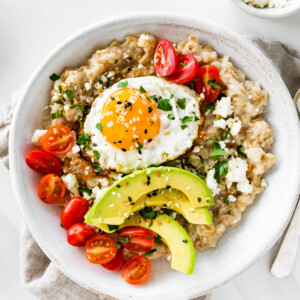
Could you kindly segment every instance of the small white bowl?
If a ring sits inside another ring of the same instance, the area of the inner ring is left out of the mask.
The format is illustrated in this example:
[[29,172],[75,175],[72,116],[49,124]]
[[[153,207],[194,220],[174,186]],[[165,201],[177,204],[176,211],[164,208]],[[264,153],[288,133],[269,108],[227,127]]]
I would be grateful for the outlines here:
[[283,18],[291,15],[295,13],[300,10],[300,0],[289,0],[289,2],[287,6],[280,8],[259,8],[253,7],[247,4],[242,0],[232,0],[235,5],[250,14],[263,18]]

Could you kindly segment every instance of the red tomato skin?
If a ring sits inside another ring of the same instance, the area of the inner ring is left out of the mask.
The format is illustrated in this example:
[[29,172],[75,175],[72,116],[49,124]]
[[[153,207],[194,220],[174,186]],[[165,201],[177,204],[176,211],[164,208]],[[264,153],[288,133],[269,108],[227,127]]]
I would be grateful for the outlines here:
[[120,269],[123,263],[124,259],[123,250],[118,248],[117,253],[113,260],[105,264],[102,264],[103,267],[111,271],[114,271]]
[[[169,80],[177,84],[183,84],[188,82],[192,80],[196,77],[198,69],[198,63],[196,59],[193,55],[185,54],[187,55],[182,55],[178,57],[177,66],[175,72],[171,75],[169,76]],[[186,65],[181,65],[184,64]]]
[[[113,260],[116,255],[117,251],[117,249],[114,241],[109,237],[104,235],[98,234],[97,234],[88,239],[88,240],[85,245],[86,252],[86,256],[89,261],[90,262],[94,264],[104,264],[109,262]],[[102,243],[102,247],[99,247],[99,243],[97,246],[98,241],[102,241],[101,240],[105,241],[104,246],[107,246],[105,247],[104,248]],[[100,254],[105,252],[105,250],[108,255],[109,256],[100,257]],[[100,252],[100,249],[97,254],[97,248],[102,248]],[[109,244],[108,246],[105,244]]]
[[172,74],[175,70],[177,65],[177,55],[174,47],[168,40],[164,39],[159,41],[155,48],[153,60],[156,71],[159,76],[168,76]]
[[54,156],[42,150],[33,150],[28,153],[28,154],[26,158],[26,162],[29,168],[43,175],[53,173],[58,175],[60,173],[61,169],[61,165],[58,159]]
[[[151,265],[149,259],[148,259],[143,256],[135,256],[126,262],[123,266],[121,272],[121,274],[124,280],[128,283],[132,285],[140,284],[141,283],[145,282],[148,278],[150,274],[151,270]],[[133,278],[134,275],[138,273],[139,272],[134,272],[142,263],[145,270],[144,275],[139,278]]]
[[129,236],[129,243],[119,242],[124,248],[136,252],[145,252],[150,250],[153,249],[155,240],[153,233],[149,230],[148,229],[136,226],[137,227],[128,227],[123,230],[119,236],[119,237],[124,238],[128,238]]
[[219,88],[215,88],[208,83],[209,79],[210,81],[215,80],[216,84],[220,82],[220,77],[218,69],[213,65],[202,65],[198,70],[196,78],[199,79],[196,83],[196,90],[199,94],[204,93],[204,100],[208,102],[212,102],[218,97],[220,89]]
[[[64,197],[66,188],[64,183],[60,177],[55,174],[46,174],[40,181],[38,188],[38,195],[41,200],[46,204],[54,204],[60,202],[63,198]],[[60,191],[56,198],[51,198],[52,194],[48,195],[51,191],[53,191],[54,186],[59,188]],[[47,187],[51,187],[52,185],[52,189],[49,191],[45,188]]]
[[81,223],[77,223],[70,227],[67,232],[67,240],[70,245],[79,247],[84,246],[87,240],[95,234],[94,230],[92,229],[87,225]]
[[87,199],[79,197],[72,197],[66,204],[62,211],[61,216],[61,224],[65,229],[69,229],[73,224],[80,223],[84,221],[84,216],[89,209],[89,203]]
[[[71,131],[67,126],[61,125],[57,125],[53,126],[49,129],[48,130],[44,136],[42,146],[43,150],[51,154],[56,155],[63,155],[67,153],[71,150],[74,145],[74,139],[71,133]],[[63,145],[65,145],[61,150],[59,146],[59,145],[63,144],[61,143],[66,143]],[[58,140],[58,139],[60,139],[60,144]]]

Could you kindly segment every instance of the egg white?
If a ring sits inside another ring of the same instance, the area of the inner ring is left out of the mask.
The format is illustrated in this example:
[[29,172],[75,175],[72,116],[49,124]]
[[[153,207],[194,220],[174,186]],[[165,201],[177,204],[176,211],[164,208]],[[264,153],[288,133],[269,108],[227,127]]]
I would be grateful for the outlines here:
[[[125,152],[111,144],[107,142],[102,134],[96,127],[99,122],[103,105],[112,93],[119,89],[117,83],[104,91],[94,102],[84,124],[84,133],[90,133],[92,141],[84,153],[91,157],[92,161],[99,162],[102,169],[113,169],[119,172],[125,173],[129,173],[135,170],[145,168],[152,165],[158,165],[168,160],[172,160],[185,153],[192,145],[194,140],[198,135],[198,131],[200,123],[200,118],[199,99],[196,93],[187,86],[175,84],[159,77],[147,76],[148,77],[128,78],[128,88],[134,88],[139,89],[141,85],[147,91],[148,96],[155,95],[158,99],[160,95],[163,99],[169,99],[172,106],[172,111],[165,111],[158,109],[159,116],[161,123],[160,131],[156,137],[149,143],[144,145],[140,155],[136,149]],[[185,109],[181,109],[177,104],[177,99],[186,98]],[[187,116],[193,117],[193,121],[183,124],[181,119]],[[100,153],[100,160],[96,159],[93,153],[94,149]],[[167,119],[170,112],[175,116],[174,120]],[[185,129],[180,128],[183,125],[187,125]],[[110,129],[114,131],[114,125]],[[114,134],[118,134],[117,130]],[[171,99],[172,93],[174,95]]]

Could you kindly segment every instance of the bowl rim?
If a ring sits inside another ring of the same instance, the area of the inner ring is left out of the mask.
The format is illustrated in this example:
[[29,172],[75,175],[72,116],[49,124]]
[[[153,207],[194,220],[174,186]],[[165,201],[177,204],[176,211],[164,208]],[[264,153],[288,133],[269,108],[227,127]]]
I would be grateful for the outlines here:
[[[78,31],[58,44],[42,61],[38,66],[27,82],[25,89],[16,106],[10,130],[9,149],[9,155],[10,171],[12,183],[19,207],[24,220],[35,240],[42,250],[57,267],[61,271],[72,280],[87,290],[94,292],[109,298],[114,297],[107,294],[108,289],[102,292],[93,290],[78,279],[56,260],[55,256],[44,246],[43,237],[35,228],[31,219],[26,219],[26,210],[22,198],[22,190],[19,179],[18,172],[18,167],[16,163],[17,151],[15,140],[17,140],[18,122],[17,116],[21,111],[22,105],[27,94],[30,90],[36,79],[41,71],[51,60],[62,49],[81,36],[91,31],[111,24],[116,22],[127,23],[134,19],[135,24],[145,24],[144,20],[150,18],[152,23],[159,24],[169,24],[183,26],[192,20],[192,24],[199,24],[205,21],[208,27],[224,34],[227,34],[240,40],[248,49],[253,51],[259,55],[266,58],[263,52],[255,46],[252,42],[241,35],[219,24],[214,23],[203,18],[199,18],[184,14],[150,11],[152,12],[141,12],[137,15],[134,13],[130,13],[119,15],[102,20],[89,25]],[[298,187],[293,187],[294,196],[293,203],[290,208],[284,224],[277,226],[277,230],[273,234],[259,249],[255,255],[252,254],[251,259],[244,263],[238,270],[234,270],[230,272],[230,276],[213,284],[208,288],[200,292],[196,290],[186,291],[186,296],[193,298],[205,294],[229,281],[240,274],[249,267],[270,249],[280,236],[288,223],[296,205],[300,188],[300,183]],[[290,94],[277,71],[278,81],[282,83],[282,87],[287,97],[291,98],[291,103],[293,103]],[[275,70],[272,62],[268,59],[266,59],[270,69]],[[300,128],[298,128],[299,135],[296,141],[300,149]],[[294,108],[294,119],[297,114]],[[193,25],[189,27],[197,28]],[[300,156],[298,160],[300,166]]]
[[261,8],[253,7],[247,4],[242,0],[232,0],[233,3],[239,8],[250,14],[258,17],[271,19],[276,18],[284,18],[289,16],[299,11],[300,11],[300,1],[295,0],[290,4],[284,7],[280,8]]

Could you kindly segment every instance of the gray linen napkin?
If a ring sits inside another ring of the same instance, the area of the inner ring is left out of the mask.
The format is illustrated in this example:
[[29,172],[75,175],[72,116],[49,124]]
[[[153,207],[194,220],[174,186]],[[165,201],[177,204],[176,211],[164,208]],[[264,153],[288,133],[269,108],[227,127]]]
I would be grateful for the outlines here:
[[[26,287],[35,295],[40,299],[52,299],[59,300],[68,299],[77,300],[87,299],[91,300],[95,299],[106,299],[83,288],[71,280],[57,269],[55,263],[51,262],[38,246],[24,222],[22,220],[21,229],[21,278],[22,284]],[[278,42],[268,41],[264,41],[255,37],[248,37],[272,60],[280,73],[293,98],[300,87],[300,55],[294,50]],[[8,169],[8,141],[9,125],[11,120],[14,104],[20,96],[23,90],[17,90],[12,97],[12,104],[0,107],[0,159]],[[208,300],[212,294],[197,297],[197,300]],[[300,89],[298,93],[299,96],[296,105],[300,112]]]

